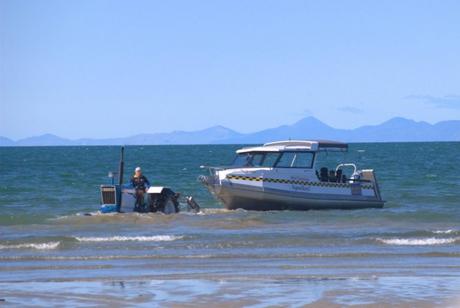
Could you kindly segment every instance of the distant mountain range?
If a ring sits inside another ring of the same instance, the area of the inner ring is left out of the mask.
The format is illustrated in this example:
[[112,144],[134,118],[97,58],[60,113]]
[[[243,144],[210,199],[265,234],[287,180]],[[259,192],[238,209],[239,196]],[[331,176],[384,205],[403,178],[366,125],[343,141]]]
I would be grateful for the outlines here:
[[48,134],[22,139],[16,141],[0,136],[0,146],[59,146],[82,145],[145,145],[168,144],[258,144],[275,140],[300,139],[327,139],[351,142],[394,142],[417,141],[460,141],[460,120],[444,121],[433,124],[425,122],[419,122],[399,117],[391,119],[381,124],[364,126],[354,129],[337,129],[327,125],[313,117],[307,117],[291,125],[285,125],[253,133],[243,134],[222,126],[215,126],[202,130],[190,132],[182,131],[175,131],[167,133],[141,134],[122,138],[100,139],[81,139],[71,140]]

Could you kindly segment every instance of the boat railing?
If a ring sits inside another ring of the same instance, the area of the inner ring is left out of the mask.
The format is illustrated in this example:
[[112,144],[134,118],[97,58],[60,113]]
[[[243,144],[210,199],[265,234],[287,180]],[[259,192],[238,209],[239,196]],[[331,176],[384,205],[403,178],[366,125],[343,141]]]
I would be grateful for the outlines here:
[[367,179],[363,179],[361,178],[357,168],[356,164],[352,163],[340,163],[342,164],[338,164],[335,170],[336,172],[340,169],[344,167],[351,167],[353,168],[353,172],[351,177],[348,180],[349,183],[374,183],[374,181]]
[[357,166],[353,163],[342,163],[338,165],[337,165],[336,169],[336,173],[340,168],[347,167],[353,167],[354,171],[353,169],[353,174],[355,174],[357,170]]

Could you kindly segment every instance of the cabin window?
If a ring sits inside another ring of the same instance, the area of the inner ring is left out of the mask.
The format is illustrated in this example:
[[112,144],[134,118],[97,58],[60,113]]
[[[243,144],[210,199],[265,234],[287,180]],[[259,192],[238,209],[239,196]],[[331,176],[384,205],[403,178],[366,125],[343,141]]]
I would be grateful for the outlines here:
[[263,162],[264,154],[262,153],[243,153],[237,155],[233,163],[233,166],[240,167],[257,167],[261,166],[262,160]]
[[261,166],[264,156],[264,154],[262,153],[254,153],[256,154],[252,154],[252,159],[250,163],[250,166],[259,167]]
[[263,160],[261,164],[262,167],[273,167],[275,164],[279,156],[279,153],[266,153]]
[[314,155],[312,152],[283,152],[281,156],[276,165],[276,167],[281,168],[312,168]]
[[279,156],[279,153],[266,153],[262,152],[258,153],[246,153],[238,154],[234,160],[232,165],[236,167],[273,167]]
[[236,167],[241,167],[248,166],[250,162],[251,158],[251,156],[247,153],[243,153],[245,154],[238,154],[235,158],[232,165]]

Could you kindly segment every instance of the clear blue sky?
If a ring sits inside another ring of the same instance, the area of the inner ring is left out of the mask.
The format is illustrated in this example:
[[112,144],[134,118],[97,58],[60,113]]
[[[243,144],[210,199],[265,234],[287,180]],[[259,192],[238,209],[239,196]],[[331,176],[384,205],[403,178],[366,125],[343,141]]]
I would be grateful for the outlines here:
[[177,130],[195,130],[219,124],[244,132],[248,132],[294,122],[307,115],[312,115],[334,127],[351,128],[366,124],[376,124],[396,116],[431,122],[460,118],[460,1],[146,1],[44,1],[0,0],[0,134],[14,139],[50,132],[68,138],[89,137],[110,137]]

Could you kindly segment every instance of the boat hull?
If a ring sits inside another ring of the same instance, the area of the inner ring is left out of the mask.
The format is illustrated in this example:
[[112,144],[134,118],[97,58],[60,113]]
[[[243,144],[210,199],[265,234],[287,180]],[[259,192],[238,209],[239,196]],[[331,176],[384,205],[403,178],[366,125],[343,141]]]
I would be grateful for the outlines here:
[[380,208],[384,207],[384,201],[378,199],[374,197],[356,196],[342,196],[330,194],[321,194],[301,193],[289,191],[277,190],[259,190],[252,187],[246,187],[243,185],[208,185],[208,189],[223,203],[226,209],[240,209],[260,211],[277,210],[295,210],[299,211],[312,210],[347,209]]

